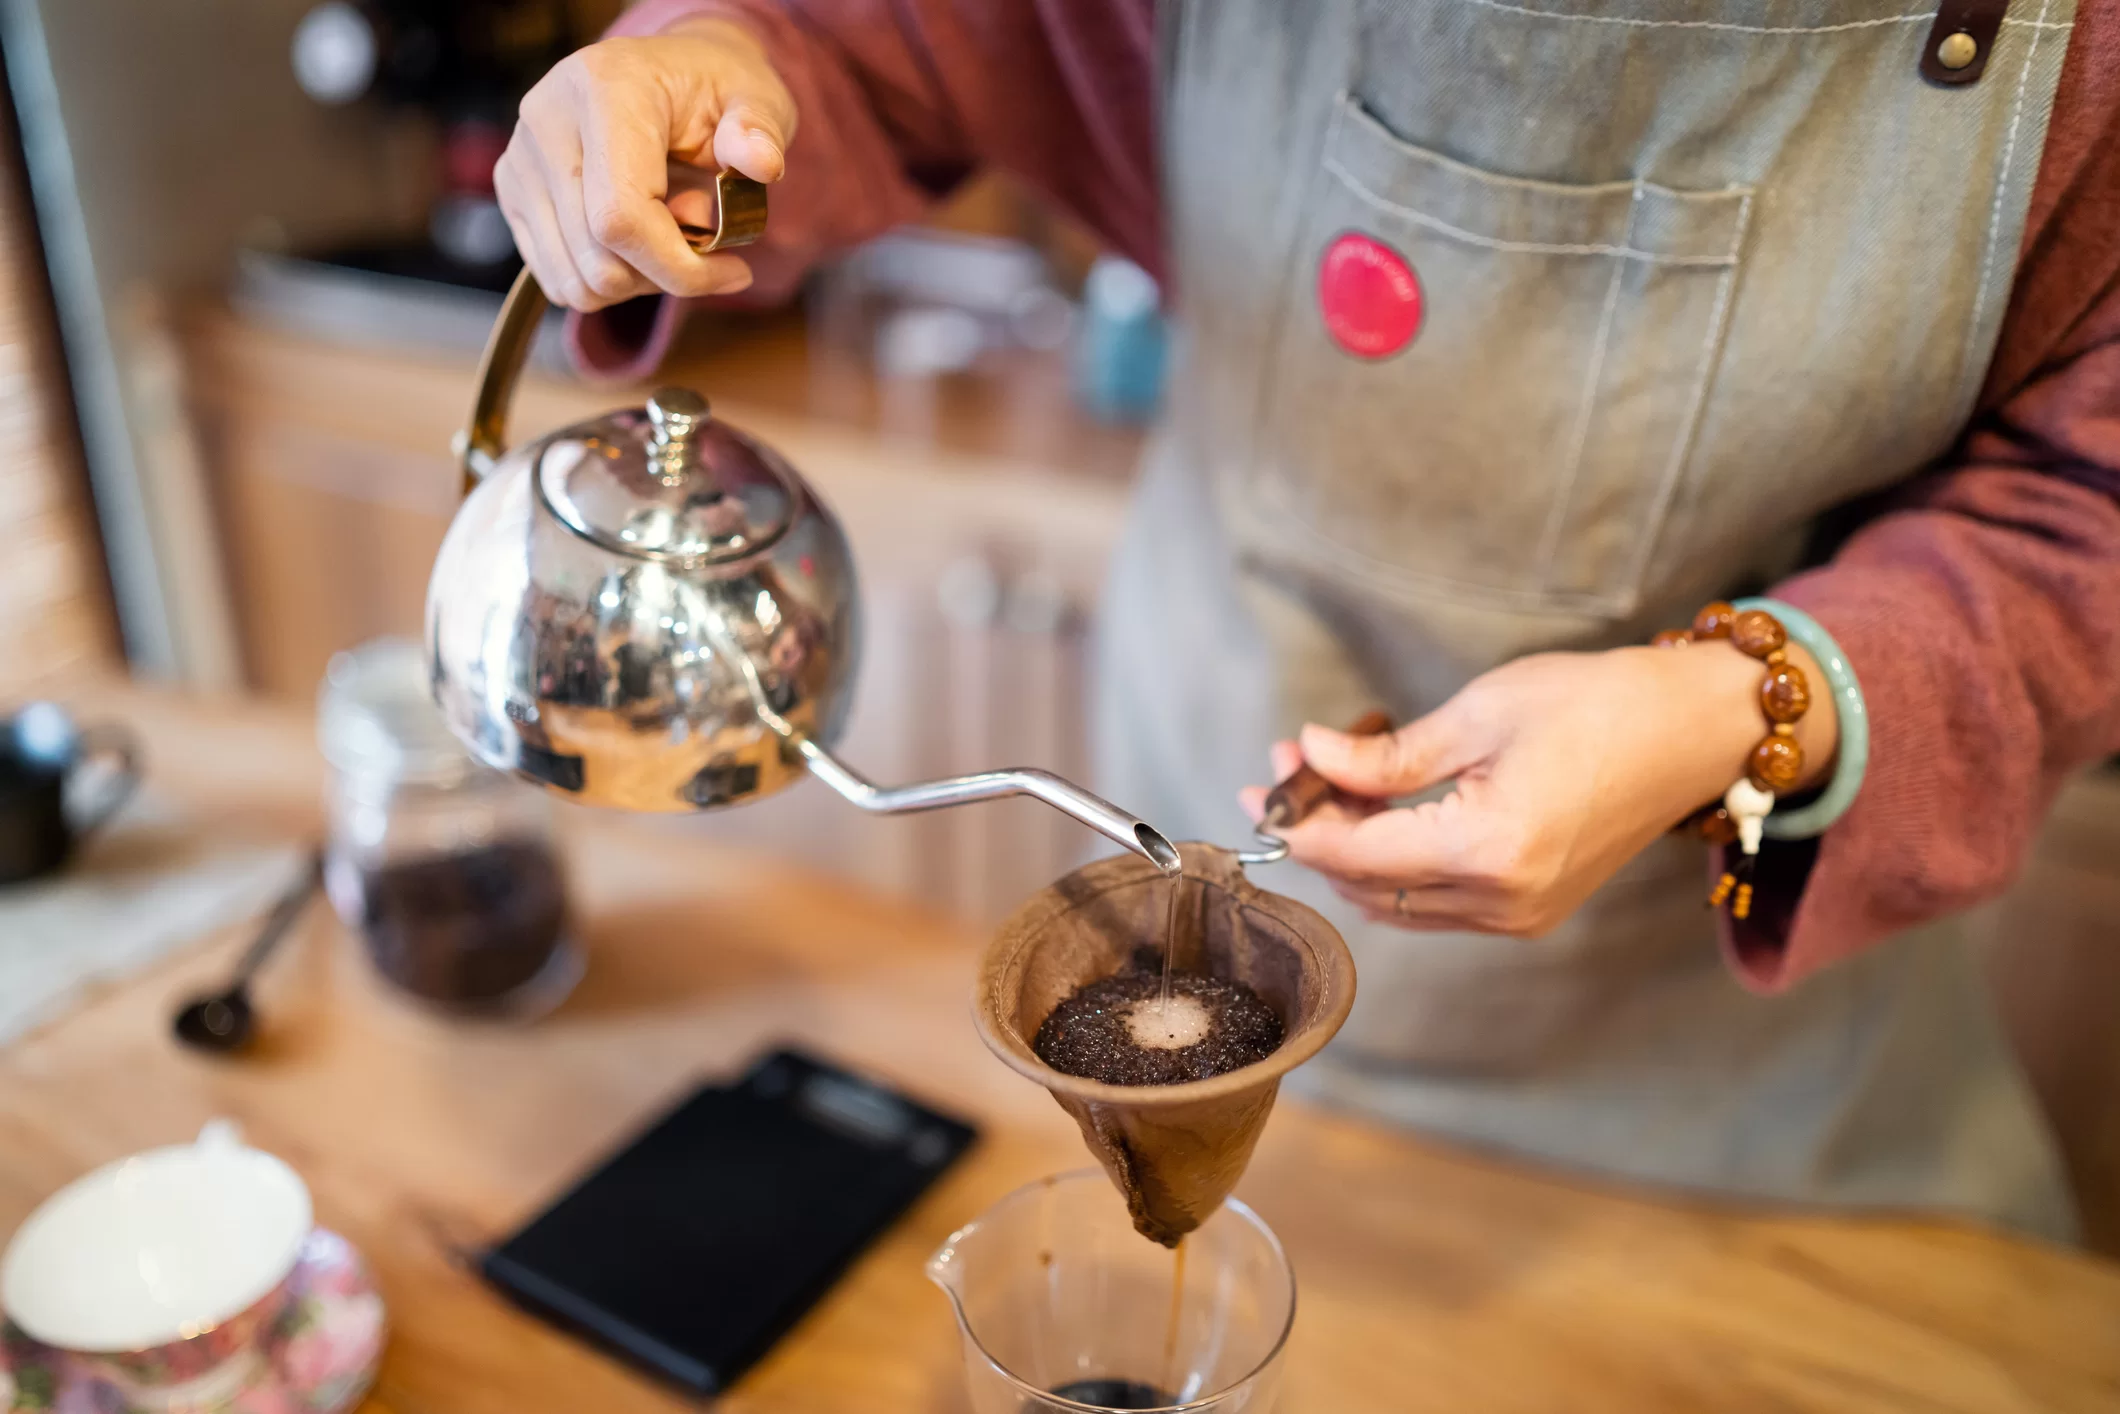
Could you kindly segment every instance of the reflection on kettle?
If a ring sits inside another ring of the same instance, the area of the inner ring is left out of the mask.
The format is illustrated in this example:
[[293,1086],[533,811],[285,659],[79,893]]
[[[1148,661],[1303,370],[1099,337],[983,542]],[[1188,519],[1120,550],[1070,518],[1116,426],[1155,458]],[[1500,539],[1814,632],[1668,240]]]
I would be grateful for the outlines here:
[[[850,701],[860,635],[858,592],[850,548],[841,526],[807,483],[770,449],[712,416],[704,397],[679,388],[657,391],[644,407],[617,410],[504,453],[505,412],[547,300],[526,269],[507,299],[486,354],[471,426],[461,448],[468,492],[433,567],[425,632],[434,694],[451,729],[479,757],[583,802],[651,812],[709,809],[761,798],[811,773],[862,809],[884,813],[924,810],[1017,794],[1037,797],[1174,873],[1178,853],[1155,828],[1049,772],[1020,768],[881,789],[831,754]],[[753,241],[764,229],[765,189],[733,173],[721,174],[716,228],[697,244],[701,251]]]

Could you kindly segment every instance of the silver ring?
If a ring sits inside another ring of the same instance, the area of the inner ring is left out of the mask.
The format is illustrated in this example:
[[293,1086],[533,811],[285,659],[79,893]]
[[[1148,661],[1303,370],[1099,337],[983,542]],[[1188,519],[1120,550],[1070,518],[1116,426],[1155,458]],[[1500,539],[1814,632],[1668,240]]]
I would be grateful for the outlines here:
[[1396,892],[1394,909],[1399,916],[1407,916],[1407,910],[1406,905],[1408,888],[1401,886]]

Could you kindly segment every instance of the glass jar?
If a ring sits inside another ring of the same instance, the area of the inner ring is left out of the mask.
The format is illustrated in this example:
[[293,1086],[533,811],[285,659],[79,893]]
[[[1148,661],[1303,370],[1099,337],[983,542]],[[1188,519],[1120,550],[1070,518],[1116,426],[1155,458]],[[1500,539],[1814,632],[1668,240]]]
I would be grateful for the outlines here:
[[372,962],[389,981],[420,999],[457,1011],[537,1014],[559,1003],[581,974],[580,957],[567,935],[563,876],[552,840],[551,804],[540,790],[477,763],[454,740],[429,696],[420,645],[403,639],[379,639],[332,658],[319,697],[319,744],[330,767],[325,885],[338,915],[362,938]]

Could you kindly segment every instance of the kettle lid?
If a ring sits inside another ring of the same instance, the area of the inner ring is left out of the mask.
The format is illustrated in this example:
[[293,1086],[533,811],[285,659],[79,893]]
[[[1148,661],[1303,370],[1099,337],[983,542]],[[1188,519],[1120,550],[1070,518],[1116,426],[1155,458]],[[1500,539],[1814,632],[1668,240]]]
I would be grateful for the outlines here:
[[650,396],[645,409],[621,410],[552,437],[539,452],[537,478],[545,503],[572,530],[608,550],[648,560],[697,567],[743,561],[773,546],[788,530],[799,500],[796,479],[775,454],[736,429],[711,417],[706,400],[691,390],[664,387]]

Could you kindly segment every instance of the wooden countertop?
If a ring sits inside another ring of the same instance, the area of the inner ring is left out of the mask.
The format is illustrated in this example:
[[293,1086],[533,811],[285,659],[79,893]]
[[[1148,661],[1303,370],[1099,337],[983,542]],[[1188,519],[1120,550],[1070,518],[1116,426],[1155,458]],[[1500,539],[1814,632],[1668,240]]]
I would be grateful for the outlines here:
[[[227,1063],[181,1054],[167,1035],[170,1006],[221,972],[245,929],[173,958],[0,1053],[0,1232],[83,1169],[135,1148],[180,1139],[221,1113],[302,1170],[321,1218],[362,1245],[392,1310],[393,1340],[368,1414],[676,1411],[687,1403],[520,1314],[489,1293],[454,1254],[522,1220],[661,1105],[775,1040],[793,1038],[978,1119],[986,1137],[718,1407],[731,1411],[961,1411],[965,1405],[956,1330],[920,1266],[948,1231],[1024,1181],[1086,1162],[1071,1125],[1049,1099],[990,1059],[974,1035],[966,1005],[976,938],[959,926],[778,863],[699,843],[679,824],[568,812],[566,839],[592,967],[577,996],[547,1021],[523,1030],[444,1024],[386,995],[326,910],[318,909],[260,986],[270,1031],[259,1055]],[[1239,1191],[1285,1239],[1302,1291],[1281,1409],[1287,1414],[1381,1411],[2108,1411],[2120,1406],[2120,1267],[1962,1226],[1740,1214],[1565,1181],[1283,1101]],[[171,700],[126,687],[74,694],[84,715],[129,717],[147,737],[152,780],[215,828],[274,838],[315,829],[322,772],[305,715],[252,703]]]

